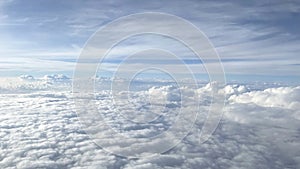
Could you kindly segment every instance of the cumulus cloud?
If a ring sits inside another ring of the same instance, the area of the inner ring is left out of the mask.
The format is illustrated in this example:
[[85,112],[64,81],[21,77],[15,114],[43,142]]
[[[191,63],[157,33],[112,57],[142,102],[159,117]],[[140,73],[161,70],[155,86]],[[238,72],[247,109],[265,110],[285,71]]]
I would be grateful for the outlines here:
[[21,75],[19,78],[23,80],[34,80],[34,77],[31,75]]
[[[165,132],[173,125],[172,121],[178,116],[178,109],[183,106],[182,113],[190,113],[190,106],[180,104],[181,100],[188,96],[192,100],[197,93],[200,97],[200,113],[192,131],[175,147],[166,152],[138,158],[127,158],[114,155],[97,146],[85,131],[83,131],[74,108],[71,86],[62,90],[52,90],[51,86],[42,90],[36,90],[36,86],[21,93],[13,90],[1,92],[0,97],[0,167],[5,168],[72,168],[76,169],[83,168],[122,168],[126,169],[133,168],[139,169],[158,168],[221,168],[268,168],[272,169],[291,168],[299,168],[300,164],[299,117],[299,111],[296,107],[299,103],[299,87],[272,87],[261,90],[238,84],[232,84],[220,88],[212,83],[200,87],[196,90],[185,87],[177,87],[167,84],[163,86],[150,87],[145,90],[123,92],[131,98],[131,104],[120,104],[118,110],[111,100],[111,92],[107,90],[96,91],[97,108],[107,123],[116,131],[131,137],[120,145],[110,131],[100,131],[101,137],[110,148],[109,150],[121,151],[148,151],[153,142],[136,142],[136,138],[147,138]],[[219,126],[211,138],[203,144],[199,144],[199,135],[209,108],[210,99],[212,89],[227,95],[226,105],[224,111],[224,116]],[[119,114],[125,115],[131,113],[141,116],[151,112],[157,112],[163,109],[162,115],[150,123],[136,123],[129,118],[119,116]],[[47,84],[46,80],[35,78],[35,81],[18,79],[18,83],[28,83],[38,86],[42,82]],[[157,101],[164,101],[168,104],[173,104],[177,106],[165,106]],[[52,87],[62,83],[55,82]],[[153,106],[146,107],[151,101]]]
[[65,81],[71,79],[65,75],[61,74],[55,74],[53,75],[46,75],[41,79],[48,81]]
[[268,107],[277,107],[293,109],[298,109],[300,105],[300,87],[281,87],[277,88],[269,88],[262,91],[253,91],[245,93],[241,95],[234,95],[229,98],[229,100],[240,103],[253,103],[261,106]]
[[61,74],[56,74],[52,75],[46,75],[42,78],[36,78],[31,75],[22,75],[18,78],[0,78],[0,91],[3,92],[9,92],[7,93],[14,92],[21,92],[27,91],[25,92],[40,91],[45,90],[60,89],[64,90],[72,88],[71,87],[71,82],[70,78],[65,75]]

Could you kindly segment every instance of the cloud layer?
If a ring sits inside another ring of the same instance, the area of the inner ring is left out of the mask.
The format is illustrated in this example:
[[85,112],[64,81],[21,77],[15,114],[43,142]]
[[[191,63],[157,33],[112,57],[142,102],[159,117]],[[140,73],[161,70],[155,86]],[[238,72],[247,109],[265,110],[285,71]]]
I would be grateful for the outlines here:
[[[238,168],[268,168],[272,169],[291,168],[298,168],[300,164],[300,153],[299,129],[300,113],[296,106],[300,104],[299,93],[299,87],[270,87],[263,90],[264,86],[259,86],[260,89],[254,89],[248,86],[235,84],[216,89],[221,93],[227,93],[227,99],[223,118],[213,136],[203,144],[199,144],[199,133],[207,115],[210,97],[210,91],[214,89],[215,85],[211,84],[204,85],[196,90],[186,88],[180,90],[192,98],[196,92],[200,97],[200,113],[193,129],[183,141],[172,149],[165,153],[134,159],[119,157],[109,153],[98,147],[82,129],[77,117],[72,99],[71,86],[66,87],[66,83],[55,81],[52,86],[41,90],[37,86],[18,93],[11,90],[1,94],[0,111],[0,167],[5,168],[112,168],[135,168],[139,169],[150,168]],[[173,117],[177,116],[176,112],[180,101],[176,87],[168,85],[161,85],[144,90],[131,91],[132,104],[136,106],[128,105],[121,105],[117,110],[122,112],[116,112],[110,100],[110,92],[104,90],[96,93],[98,109],[109,125],[117,131],[133,138],[130,142],[124,143],[130,145],[127,150],[115,144],[115,138],[106,131],[100,131],[102,137],[114,151],[135,151],[134,147],[139,144],[147,151],[148,143],[144,142],[136,143],[134,138],[150,137],[166,131],[172,124]],[[149,124],[145,123],[137,124],[125,118],[119,118],[118,113],[129,114],[129,110],[138,113],[146,113],[160,110],[164,107],[166,108],[162,113],[163,117]],[[153,107],[142,106],[152,101],[140,99],[149,96],[156,97],[174,106],[164,106],[158,102],[153,101]],[[21,76],[34,85],[40,85],[34,80],[29,76]],[[53,90],[53,86],[63,86],[65,90]],[[182,113],[189,113],[189,109],[185,108]]]
[[[128,0],[122,1],[117,0],[109,2],[90,1],[83,3],[78,1],[72,2],[58,2],[54,4],[50,1],[46,1],[42,4],[36,4],[33,0],[28,2],[9,0],[5,0],[0,3],[0,33],[1,37],[0,62],[0,76],[11,76],[16,74],[36,71],[51,72],[58,70],[71,72],[75,65],[75,61],[88,38],[101,27],[117,18],[134,13],[149,12],[161,12],[173,14],[188,20],[205,33],[215,46],[224,62],[224,67],[228,74],[241,74],[287,76],[299,77],[299,60],[297,54],[299,50],[299,18],[300,5],[298,1],[283,2],[278,0],[261,2],[256,0],[251,2],[223,1],[214,2],[208,1],[198,1],[194,0],[169,2],[152,1],[140,3]],[[191,57],[181,46],[163,41],[162,37],[158,39],[144,37],[139,39],[130,38],[127,42],[119,47],[115,53],[125,55],[129,48],[142,49],[148,44],[170,49],[180,56]],[[150,24],[155,20],[148,20]]]

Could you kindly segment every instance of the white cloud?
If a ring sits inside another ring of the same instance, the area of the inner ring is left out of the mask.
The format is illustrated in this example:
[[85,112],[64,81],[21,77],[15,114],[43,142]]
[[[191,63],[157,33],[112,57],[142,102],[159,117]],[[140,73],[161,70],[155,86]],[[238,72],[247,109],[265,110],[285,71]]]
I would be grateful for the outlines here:
[[[18,93],[13,86],[9,87],[13,90],[0,93],[0,167],[5,168],[134,168],[140,169],[147,168],[221,168],[268,168],[272,169],[291,168],[296,168],[300,167],[299,140],[299,110],[290,105],[294,102],[299,103],[299,87],[272,87],[262,90],[253,89],[250,83],[246,86],[235,84],[218,89],[220,93],[226,93],[228,98],[223,119],[211,139],[200,145],[198,135],[207,114],[210,96],[210,91],[217,87],[213,84],[207,84],[196,90],[181,88],[185,96],[192,97],[196,91],[201,97],[201,103],[199,118],[190,134],[178,145],[166,153],[135,159],[117,157],[104,151],[96,145],[82,129],[77,117],[72,100],[71,86],[58,81],[42,90],[38,90],[40,83],[46,81],[42,79],[28,80],[17,79],[9,82],[6,78],[1,84],[6,83],[14,84],[19,83],[25,83],[29,86],[37,86],[27,90],[20,86]],[[166,110],[166,117],[151,125],[145,124],[136,124],[118,116],[110,101],[110,92],[104,90],[96,93],[99,111],[110,125],[118,131],[133,137],[120,145],[115,145],[116,139],[107,131],[101,131],[101,139],[106,140],[107,145],[118,151],[138,151],[135,146],[144,146],[144,151],[148,151],[149,142],[136,143],[134,137],[148,137],[164,131],[171,125],[172,117],[168,114],[177,110],[171,107]],[[154,97],[170,96],[169,101],[176,101],[177,96],[173,97],[178,91],[170,86],[159,86],[147,90],[132,92],[136,106],[144,104],[142,98],[150,94]],[[119,110],[124,112],[131,107],[125,103]],[[160,110],[162,105],[155,105],[156,110]],[[139,113],[149,113],[150,108]],[[127,144],[131,146],[127,149],[121,148]],[[182,111],[188,113],[188,107]],[[263,89],[266,86],[258,86]],[[60,90],[52,90],[58,88]]]
[[300,104],[300,87],[293,87],[295,88],[289,87],[281,87],[279,88],[269,88],[262,91],[253,91],[241,94],[242,95],[234,95],[229,98],[229,100],[234,102],[241,103],[252,103],[256,104],[260,106],[269,107],[277,107],[289,109],[293,109],[297,110],[299,108]]
[[[51,57],[61,57],[74,58],[79,54],[78,50],[70,47],[74,43],[82,46],[89,36],[93,33],[101,26],[119,17],[132,13],[153,11],[170,13],[184,18],[190,21],[203,31],[211,40],[216,47],[220,55],[224,59],[246,59],[243,63],[232,61],[232,64],[224,64],[226,70],[232,73],[272,74],[276,75],[279,73],[283,74],[298,75],[295,67],[289,64],[299,63],[295,53],[299,53],[299,40],[297,31],[293,32],[293,28],[298,26],[288,26],[298,21],[297,15],[292,14],[299,12],[299,3],[295,1],[290,1],[286,3],[278,1],[272,2],[264,2],[256,1],[247,3],[243,2],[219,2],[199,1],[158,2],[134,3],[130,1],[97,2],[93,1],[87,2],[83,4],[76,2],[68,3],[63,3],[62,6],[72,6],[72,10],[56,10],[56,8],[44,8],[33,2],[27,2],[26,5],[21,1],[14,1],[7,10],[3,10],[0,16],[5,21],[0,24],[7,24],[11,27],[0,26],[4,28],[0,33],[3,36],[0,43],[3,47],[0,52],[1,56],[8,60],[7,57],[19,57],[19,59],[26,57],[37,57],[45,59]],[[35,9],[42,10],[42,15],[32,15],[31,10],[19,10],[18,8],[22,7],[28,5]],[[0,6],[5,9],[9,1],[1,1]],[[265,63],[261,64],[261,60],[266,60],[275,64],[269,64]],[[176,46],[170,45],[170,48],[177,50]],[[176,54],[185,55],[184,51],[181,51]],[[127,48],[125,47],[116,53],[120,53]],[[31,28],[35,24],[43,26]],[[26,30],[27,26],[35,31]],[[26,34],[18,35],[25,30]],[[154,43],[159,45],[160,40]],[[252,63],[247,66],[250,59]],[[9,11],[21,11],[14,13]],[[149,20],[149,24],[155,21]],[[138,49],[140,46],[135,45]]]

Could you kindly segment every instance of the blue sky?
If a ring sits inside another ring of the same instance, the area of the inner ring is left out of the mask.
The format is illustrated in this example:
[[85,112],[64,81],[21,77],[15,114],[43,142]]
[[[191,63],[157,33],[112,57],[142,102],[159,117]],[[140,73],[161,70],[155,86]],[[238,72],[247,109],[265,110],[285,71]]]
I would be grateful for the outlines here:
[[[225,71],[229,80],[249,79],[253,80],[290,81],[300,82],[300,61],[299,57],[300,49],[300,5],[300,1],[253,1],[249,2],[231,1],[217,1],[213,2],[207,1],[134,1],[128,0],[99,2],[101,1],[41,1],[1,0],[0,8],[0,76],[18,76],[22,74],[30,74],[38,76],[51,73],[64,73],[71,76],[74,69],[75,61],[88,38],[99,28],[109,22],[125,15],[141,12],[164,12],[179,16],[191,22],[204,32],[214,45],[222,60]],[[154,38],[141,38],[133,39],[121,45],[115,54],[126,55],[126,49],[153,42]],[[195,62],[186,62],[195,66]]]

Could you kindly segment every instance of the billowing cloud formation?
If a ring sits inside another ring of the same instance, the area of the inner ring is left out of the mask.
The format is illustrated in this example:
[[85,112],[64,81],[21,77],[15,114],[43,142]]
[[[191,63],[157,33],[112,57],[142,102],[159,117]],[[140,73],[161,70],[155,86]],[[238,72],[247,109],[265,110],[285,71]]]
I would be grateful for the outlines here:
[[[134,168],[138,169],[159,168],[192,168],[196,169],[203,168],[264,168],[268,169],[295,168],[300,168],[299,111],[296,107],[300,104],[299,87],[273,87],[262,90],[256,90],[247,86],[239,85],[228,85],[218,90],[227,94],[226,105],[224,111],[224,117],[214,135],[205,144],[199,144],[199,134],[209,107],[210,91],[214,90],[215,84],[204,85],[196,90],[192,90],[188,88],[180,88],[181,92],[186,92],[185,96],[194,96],[195,92],[200,95],[200,117],[196,122],[194,128],[182,142],[167,152],[137,159],[119,157],[105,151],[96,145],[82,129],[77,117],[72,100],[71,86],[67,87],[66,83],[54,81],[50,84],[43,80],[19,80],[18,83],[25,84],[36,87],[27,88],[21,93],[23,87],[19,85],[18,94],[11,90],[6,90],[0,94],[0,164],[1,168],[116,168]],[[129,123],[127,119],[115,119],[116,113],[110,101],[110,92],[104,90],[96,93],[99,112],[104,115],[107,122],[120,132],[136,137],[148,137],[164,131],[171,125],[172,116],[160,119],[153,125]],[[168,104],[178,105],[179,98],[177,94],[178,89],[171,85],[153,87],[143,91],[132,92],[132,97],[137,96],[149,96],[166,99]],[[105,135],[108,131],[103,131],[103,137],[109,145],[118,149],[113,136]],[[172,106],[166,109],[164,115],[175,111],[178,107]],[[133,108],[126,105],[118,109],[124,113]],[[136,99],[132,102],[137,106],[144,104],[143,100]],[[47,88],[38,89],[41,83],[49,84]],[[147,152],[147,143],[140,143],[144,148]],[[144,107],[145,111],[140,108],[141,112],[147,113],[147,107]],[[183,109],[183,113],[189,113],[188,108]],[[127,142],[134,147],[136,142]],[[153,101],[157,109],[161,106]],[[136,151],[133,147],[127,151]],[[61,86],[60,90],[52,90]],[[1,90],[5,89],[2,83]],[[9,89],[18,89],[16,86]]]
[[3,92],[9,92],[7,93],[15,92],[13,93],[19,92],[23,93],[24,91],[28,92],[46,90],[61,89],[63,88],[64,90],[71,87],[71,82],[70,78],[65,75],[59,74],[57,74],[52,75],[46,75],[42,78],[36,78],[31,75],[22,75],[18,78],[0,78],[0,90],[3,94]]
[[268,107],[277,107],[293,109],[298,109],[300,106],[299,102],[300,100],[300,87],[293,87],[295,88],[287,87],[281,87],[279,88],[269,88],[262,91],[254,91],[242,94],[243,95],[233,95],[233,96],[229,98],[232,102],[233,101],[240,103],[253,103],[261,106]]

